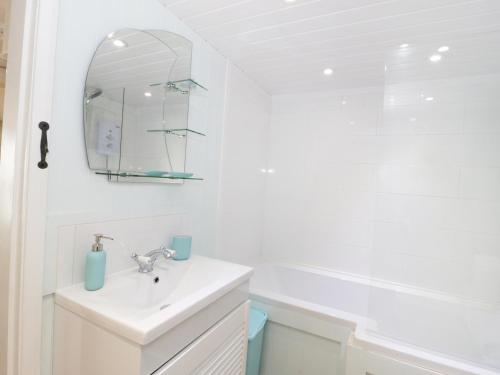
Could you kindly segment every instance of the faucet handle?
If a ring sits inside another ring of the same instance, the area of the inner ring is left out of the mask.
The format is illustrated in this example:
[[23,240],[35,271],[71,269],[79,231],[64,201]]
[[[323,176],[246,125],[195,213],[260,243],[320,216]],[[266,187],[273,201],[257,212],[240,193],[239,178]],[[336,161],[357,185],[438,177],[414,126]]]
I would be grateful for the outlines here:
[[131,258],[135,260],[138,264],[147,264],[152,263],[152,261],[151,257],[140,255],[133,253],[131,256]]
[[146,256],[142,256],[135,253],[131,254],[131,258],[135,260],[139,267],[139,272],[144,273],[152,272],[154,261],[151,257]]
[[158,249],[153,250],[144,255],[139,255],[135,253],[132,254],[131,257],[139,266],[139,272],[143,273],[147,273],[153,271],[153,267],[158,258],[158,257],[162,256],[166,259],[170,259],[176,256],[176,252],[163,246]]
[[171,249],[169,249],[166,247],[162,247],[164,257],[167,259],[170,259],[175,257],[176,255],[176,251]]

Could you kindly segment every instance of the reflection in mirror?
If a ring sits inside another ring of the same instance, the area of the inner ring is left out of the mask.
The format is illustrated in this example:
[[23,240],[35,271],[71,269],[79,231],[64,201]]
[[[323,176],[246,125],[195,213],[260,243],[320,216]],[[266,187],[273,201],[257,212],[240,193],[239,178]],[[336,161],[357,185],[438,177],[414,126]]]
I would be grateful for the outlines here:
[[[110,179],[116,181],[144,181],[148,177],[184,176],[187,139],[188,119],[191,88],[198,86],[190,79],[192,43],[181,36],[169,32],[158,30],[141,31],[129,29],[124,29],[109,34],[105,40],[99,45],[88,71],[84,96],[85,137],[89,167],[93,170],[107,173]],[[157,179],[162,182],[169,179]]]

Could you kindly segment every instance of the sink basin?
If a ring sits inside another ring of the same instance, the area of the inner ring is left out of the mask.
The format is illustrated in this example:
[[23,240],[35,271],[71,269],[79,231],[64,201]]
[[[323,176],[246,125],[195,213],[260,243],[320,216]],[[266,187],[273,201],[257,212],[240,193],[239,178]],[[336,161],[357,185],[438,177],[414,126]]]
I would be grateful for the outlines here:
[[109,279],[105,288],[99,293],[91,293],[101,306],[117,310],[124,316],[134,319],[143,319],[171,305],[183,297],[203,288],[206,284],[207,279],[196,275],[199,258],[197,262],[168,264],[164,262],[158,263],[152,273],[139,273],[136,268],[119,274]]
[[145,274],[137,272],[137,267],[110,276],[102,289],[92,292],[86,291],[81,283],[56,292],[56,304],[78,315],[95,324],[129,339],[141,345],[146,345],[227,293],[246,283],[252,274],[252,268],[199,256],[193,256],[189,261],[158,261],[153,272]]

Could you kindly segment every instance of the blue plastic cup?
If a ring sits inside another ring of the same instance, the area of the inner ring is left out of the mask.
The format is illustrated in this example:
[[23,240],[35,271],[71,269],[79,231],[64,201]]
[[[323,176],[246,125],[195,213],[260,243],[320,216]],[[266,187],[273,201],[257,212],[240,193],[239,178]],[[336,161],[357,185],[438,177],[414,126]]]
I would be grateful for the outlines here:
[[171,248],[177,253],[174,257],[174,260],[186,260],[190,258],[191,252],[192,237],[187,235],[175,235],[172,240],[172,244]]

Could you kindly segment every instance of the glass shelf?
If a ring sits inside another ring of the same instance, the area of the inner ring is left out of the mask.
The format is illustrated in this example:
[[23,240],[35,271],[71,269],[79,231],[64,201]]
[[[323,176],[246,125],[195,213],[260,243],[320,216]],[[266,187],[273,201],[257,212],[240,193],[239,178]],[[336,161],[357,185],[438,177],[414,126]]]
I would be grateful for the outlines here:
[[164,176],[154,176],[148,175],[144,173],[122,172],[115,172],[99,171],[94,172],[98,175],[105,175],[109,177],[114,176],[112,177],[133,178],[142,178],[159,179],[182,180],[192,180],[201,181],[205,179],[197,177],[190,176],[192,177],[175,177],[166,175]]
[[189,90],[189,91],[193,89],[200,88],[205,91],[208,91],[208,89],[202,85],[195,81],[191,79],[185,79],[187,80],[182,80],[169,82],[166,84],[172,84],[179,88],[180,89],[185,90]]
[[163,83],[156,83],[149,85],[153,87],[156,86],[161,86],[163,85],[169,89],[173,91],[178,91],[182,93],[187,93],[193,90],[194,89],[201,89],[205,91],[208,91],[208,89],[202,85],[195,81],[191,79],[184,79],[186,80],[171,81]]
[[185,128],[181,129],[153,129],[147,130],[147,132],[154,133],[162,133],[184,137],[190,133],[202,136],[206,136],[207,135],[200,132]]

